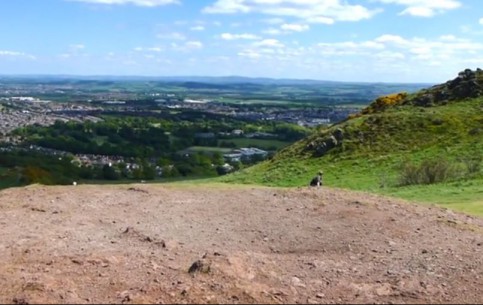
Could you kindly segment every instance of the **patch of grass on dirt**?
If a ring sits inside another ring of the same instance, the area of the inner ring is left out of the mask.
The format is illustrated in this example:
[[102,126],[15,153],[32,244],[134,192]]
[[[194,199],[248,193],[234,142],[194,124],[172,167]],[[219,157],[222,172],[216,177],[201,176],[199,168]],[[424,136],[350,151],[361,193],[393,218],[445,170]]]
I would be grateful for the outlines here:
[[434,203],[441,206],[455,210],[464,212],[469,214],[483,216],[483,178],[471,180],[420,186],[422,185],[394,188],[390,188],[386,190],[381,190],[379,193],[393,196],[423,203]]

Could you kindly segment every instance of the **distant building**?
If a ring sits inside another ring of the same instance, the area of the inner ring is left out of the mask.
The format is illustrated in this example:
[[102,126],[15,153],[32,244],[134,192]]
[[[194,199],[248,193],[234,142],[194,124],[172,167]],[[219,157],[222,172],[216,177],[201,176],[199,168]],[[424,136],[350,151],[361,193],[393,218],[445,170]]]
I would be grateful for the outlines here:
[[242,154],[240,153],[232,153],[228,154],[224,154],[223,157],[224,157],[226,161],[231,162],[240,162],[241,160]]
[[277,135],[269,133],[261,132],[256,132],[252,133],[246,134],[246,138],[273,138],[277,137]]
[[251,159],[255,156],[260,156],[264,159],[268,154],[268,152],[264,150],[256,148],[242,148],[238,149],[233,151],[233,152],[228,154],[224,154],[224,158],[229,162],[236,162],[241,161],[242,158]]
[[240,152],[242,156],[247,157],[251,157],[255,155],[260,155],[264,156],[268,155],[268,152],[260,149],[258,148],[240,148],[238,151]]

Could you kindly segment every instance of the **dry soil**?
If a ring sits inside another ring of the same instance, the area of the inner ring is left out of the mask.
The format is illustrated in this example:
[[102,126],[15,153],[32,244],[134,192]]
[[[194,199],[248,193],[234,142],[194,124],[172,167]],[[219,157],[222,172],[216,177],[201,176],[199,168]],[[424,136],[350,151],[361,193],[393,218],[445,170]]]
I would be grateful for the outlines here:
[[432,206],[423,206],[380,196],[328,188],[300,188],[288,189],[242,186],[185,186],[140,184],[136,185],[97,186],[84,185],[47,187],[37,185],[0,191],[0,303],[420,303],[483,303],[483,219]]

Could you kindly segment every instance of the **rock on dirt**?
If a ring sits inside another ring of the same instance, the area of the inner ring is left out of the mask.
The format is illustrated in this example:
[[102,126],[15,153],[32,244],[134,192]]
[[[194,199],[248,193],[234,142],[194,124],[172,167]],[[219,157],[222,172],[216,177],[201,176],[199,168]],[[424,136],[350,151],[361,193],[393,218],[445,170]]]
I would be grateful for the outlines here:
[[0,288],[0,303],[221,303],[483,303],[483,220],[432,206],[424,206],[370,194],[327,188],[320,189],[302,188],[285,189],[244,186],[177,186],[173,185],[89,186],[88,185],[46,187],[37,185],[0,191]]

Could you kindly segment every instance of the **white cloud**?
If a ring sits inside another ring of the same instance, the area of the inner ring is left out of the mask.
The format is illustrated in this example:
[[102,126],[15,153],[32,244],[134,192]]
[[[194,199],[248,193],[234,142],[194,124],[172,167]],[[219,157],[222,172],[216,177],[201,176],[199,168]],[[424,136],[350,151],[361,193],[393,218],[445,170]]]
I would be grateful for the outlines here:
[[456,0],[377,0],[380,2],[387,4],[394,4],[401,5],[407,7],[399,14],[404,15],[408,15],[420,17],[431,17],[437,14],[447,11],[459,8],[462,4]]
[[376,58],[382,61],[389,61],[400,60],[404,60],[406,57],[403,53],[399,52],[385,51],[383,51],[375,54]]
[[26,58],[31,60],[35,60],[38,59],[34,56],[33,55],[22,52],[13,51],[5,50],[0,50],[0,57],[17,58]]
[[190,28],[190,30],[195,31],[204,31],[205,29],[205,27],[201,25],[197,25],[199,26],[194,26]]
[[203,43],[199,41],[189,41],[185,43],[185,47],[189,49],[199,49],[203,48]]
[[244,33],[242,34],[238,34],[224,33],[220,35],[221,39],[226,40],[238,40],[242,39],[249,40],[256,40],[261,38],[253,34]]
[[162,48],[158,47],[150,47],[152,48],[148,48],[147,50],[153,52],[162,52],[163,50]]
[[114,5],[119,5],[130,4],[138,6],[151,7],[166,5],[171,4],[177,4],[180,2],[177,0],[69,0],[72,1],[91,3],[99,4]]
[[375,39],[375,42],[386,43],[393,43],[402,45],[407,43],[407,41],[403,38],[400,36],[396,35],[384,34]]
[[283,24],[279,27],[283,30],[286,31],[297,32],[301,32],[306,31],[310,29],[310,26],[305,24]]
[[441,38],[439,39],[449,41],[458,39],[453,35],[443,35],[439,37]]
[[345,41],[346,42],[326,43],[318,43],[317,46],[319,50],[321,55],[328,56],[366,55],[372,55],[376,51],[383,50],[386,48],[384,44],[376,41],[365,41],[361,42]]
[[176,32],[171,32],[173,33],[160,33],[155,36],[159,39],[163,39],[180,40],[186,40],[186,36],[184,34]]
[[60,57],[64,59],[66,59],[76,57],[87,56],[87,53],[83,52],[86,48],[87,47],[83,44],[72,44],[68,46],[68,50],[64,53],[60,54]]
[[270,28],[263,30],[264,35],[265,34],[272,35],[276,35],[287,34],[295,32],[301,32],[306,31],[310,29],[310,26],[306,24],[289,23],[285,23],[281,25],[280,24],[280,28]]
[[332,61],[337,60],[337,58],[347,58],[347,60],[356,61],[369,67],[375,67],[390,63],[394,69],[398,69],[405,65],[407,67],[409,66],[422,68],[443,63],[450,63],[455,67],[459,65],[465,68],[466,62],[474,62],[481,57],[483,50],[483,43],[459,38],[449,35],[441,36],[440,38],[431,40],[416,37],[412,38],[404,38],[400,36],[385,34],[371,40],[363,41],[323,42],[316,44],[312,52],[303,51],[302,57],[307,58],[317,55]]
[[278,35],[282,34],[282,31],[278,29],[273,28],[269,28],[263,31],[264,34],[273,35]]
[[146,51],[153,52],[154,52],[158,53],[163,51],[163,49],[159,47],[150,47],[152,48],[147,48]]
[[284,23],[284,20],[281,18],[271,18],[263,20],[263,22],[267,23],[268,24],[274,25]]
[[81,44],[73,44],[68,47],[72,50],[81,50],[85,49],[85,45]]
[[482,25],[483,25],[483,18],[480,18],[479,20],[479,24]]
[[137,47],[133,49],[135,50],[133,51],[142,52],[144,51],[149,52],[162,52],[163,50],[163,48],[159,47],[153,47],[145,48],[141,47]]
[[277,18],[286,17],[298,18],[310,23],[318,23],[331,24],[337,21],[357,21],[370,18],[381,10],[371,10],[361,5],[352,5],[347,3],[347,1],[337,0],[218,0],[213,4],[203,9],[204,13],[221,14],[244,13],[259,13],[267,15],[276,16]]
[[259,47],[270,47],[281,48],[285,45],[276,39],[264,39],[264,40],[254,43],[254,46]]
[[211,6],[205,7],[202,12],[209,13],[213,13],[215,14],[219,13],[223,14],[228,13],[239,13],[237,12],[247,13],[251,11],[251,10],[250,6],[244,4],[245,0],[218,0]]
[[253,59],[257,59],[261,57],[261,55],[257,52],[253,50],[249,49],[245,49],[247,50],[243,50],[237,53],[237,55],[241,57],[245,57]]

